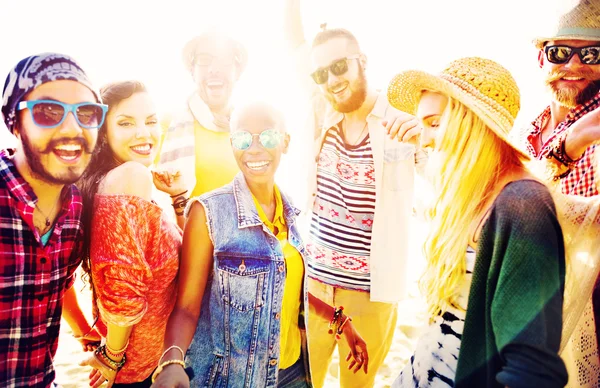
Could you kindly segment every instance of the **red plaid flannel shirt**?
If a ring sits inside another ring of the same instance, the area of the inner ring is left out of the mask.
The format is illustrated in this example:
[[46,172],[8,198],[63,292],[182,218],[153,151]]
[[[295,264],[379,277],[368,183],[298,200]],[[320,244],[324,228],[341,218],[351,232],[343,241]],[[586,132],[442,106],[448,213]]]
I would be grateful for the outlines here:
[[50,238],[46,246],[42,246],[40,237],[34,226],[33,214],[37,198],[30,186],[19,174],[12,161],[11,151],[0,151],[0,387],[50,387],[55,376],[52,362],[57,348],[64,292],[74,283],[74,273],[80,262],[79,252],[82,232],[80,220],[82,209],[82,200],[78,190],[74,185],[66,186],[63,191],[63,205],[58,215]]
[[[558,125],[551,135],[544,143],[538,154],[533,146],[534,142],[539,143],[539,138],[543,127],[546,121],[550,119],[550,107],[547,107],[537,119],[531,123],[531,127],[527,131],[526,145],[528,153],[539,159],[544,158],[550,151],[550,146],[553,140],[564,132],[579,119],[584,115],[600,107],[600,92],[590,100],[585,103],[574,108],[569,112],[565,120]],[[593,164],[593,155],[596,145],[588,147],[588,148],[573,170],[565,177],[561,179],[561,189],[563,193],[589,197],[599,194],[595,181],[595,167]]]

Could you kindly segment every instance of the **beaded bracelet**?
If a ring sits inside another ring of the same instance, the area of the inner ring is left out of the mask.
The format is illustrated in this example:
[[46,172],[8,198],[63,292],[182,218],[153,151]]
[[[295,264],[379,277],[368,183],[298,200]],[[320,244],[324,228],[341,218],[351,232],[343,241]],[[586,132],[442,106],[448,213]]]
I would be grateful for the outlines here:
[[106,344],[105,342],[105,350],[107,354],[115,358],[121,357],[125,352],[129,344],[129,341],[127,341],[127,342],[123,348],[119,350],[115,350],[111,349],[107,342]]
[[121,361],[118,362],[113,360],[107,355],[106,350],[106,345],[102,345],[97,348],[94,352],[95,355],[100,357],[105,364],[107,366],[115,371],[119,371],[125,364],[126,362],[126,358],[125,353],[123,353],[123,357]]
[[157,367],[152,376],[152,383],[154,383],[159,374],[163,371],[164,367],[174,364],[181,365],[185,370],[185,362],[181,360],[180,360],[172,359],[174,360],[169,360],[164,362]]

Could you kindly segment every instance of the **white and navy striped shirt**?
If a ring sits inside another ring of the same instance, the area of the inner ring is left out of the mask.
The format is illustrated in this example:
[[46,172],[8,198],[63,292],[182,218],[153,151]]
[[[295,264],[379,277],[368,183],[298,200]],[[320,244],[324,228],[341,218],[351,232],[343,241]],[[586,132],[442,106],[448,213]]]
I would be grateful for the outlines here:
[[370,278],[369,262],[372,228],[375,206],[375,182],[373,154],[368,134],[360,144],[352,146],[345,144],[340,126],[328,129],[319,157],[317,169],[317,193],[313,209],[307,246],[308,254],[308,275],[312,278],[327,284],[348,289],[370,291]]

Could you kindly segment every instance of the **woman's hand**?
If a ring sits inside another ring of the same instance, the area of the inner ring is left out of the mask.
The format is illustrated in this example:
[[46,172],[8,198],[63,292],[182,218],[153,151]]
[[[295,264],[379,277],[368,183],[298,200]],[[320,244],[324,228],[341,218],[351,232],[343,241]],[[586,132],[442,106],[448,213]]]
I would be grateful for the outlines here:
[[117,371],[106,365],[95,353],[89,357],[78,364],[81,366],[90,366],[93,368],[89,375],[90,385],[92,388],[96,388],[103,384],[104,382],[108,382],[107,388],[111,388],[116,379]]
[[152,171],[153,179],[154,184],[158,190],[165,192],[171,196],[179,194],[186,190],[185,183],[180,172],[178,171],[165,170],[161,171]]
[[99,346],[102,338],[95,328],[91,329],[86,335],[82,336],[77,336],[75,337],[80,343],[84,352],[93,351]]
[[350,349],[348,356],[346,357],[346,361],[350,361],[348,368],[349,370],[354,369],[353,372],[357,373],[360,369],[364,367],[364,373],[368,374],[368,359],[367,344],[356,330],[351,321],[348,321],[344,327],[342,333]]
[[418,119],[414,116],[404,112],[399,112],[399,115],[390,119],[383,120],[381,123],[386,129],[387,133],[391,139],[397,138],[398,141],[416,145],[419,141],[419,136],[422,131],[422,127]]
[[181,365],[175,364],[165,366],[163,370],[159,373],[151,388],[190,388],[190,382],[188,376],[185,372],[184,368]]

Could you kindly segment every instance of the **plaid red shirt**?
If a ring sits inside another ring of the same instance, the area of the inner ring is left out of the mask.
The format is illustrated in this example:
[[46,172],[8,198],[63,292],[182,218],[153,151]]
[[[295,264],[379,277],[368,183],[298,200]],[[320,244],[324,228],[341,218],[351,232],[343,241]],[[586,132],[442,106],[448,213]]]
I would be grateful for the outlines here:
[[[543,159],[550,151],[550,146],[553,140],[564,132],[579,119],[584,115],[600,107],[600,92],[590,100],[585,103],[574,108],[569,112],[565,120],[558,125],[551,135],[544,143],[538,154],[533,146],[534,142],[539,143],[542,129],[545,125],[546,121],[550,119],[550,107],[547,107],[537,119],[532,122],[531,126],[527,131],[526,145],[528,153],[539,159]],[[565,177],[561,179],[561,188],[563,193],[589,197],[599,194],[596,185],[594,176],[595,172],[595,168],[593,164],[593,156],[596,145],[591,145],[585,152],[582,157],[577,163],[576,167]]]
[[79,252],[82,231],[80,220],[82,209],[82,201],[78,189],[73,185],[63,188],[63,205],[58,215],[47,245],[43,246],[33,222],[33,214],[37,198],[30,186],[19,174],[12,161],[11,151],[3,150],[0,154],[0,387],[49,387],[54,379],[53,359],[57,349],[64,291],[74,283],[74,272],[80,263]]

